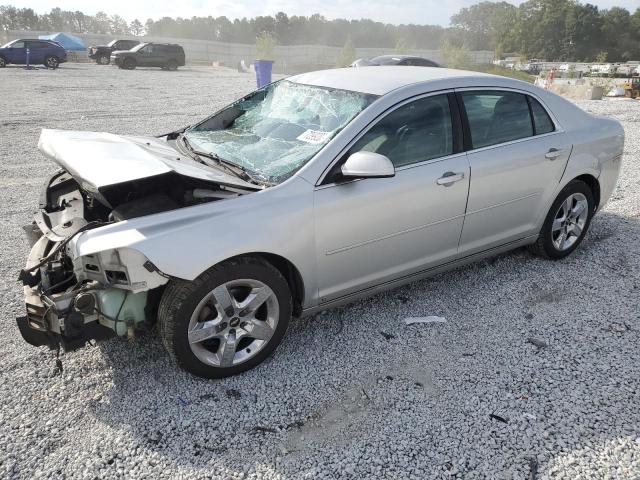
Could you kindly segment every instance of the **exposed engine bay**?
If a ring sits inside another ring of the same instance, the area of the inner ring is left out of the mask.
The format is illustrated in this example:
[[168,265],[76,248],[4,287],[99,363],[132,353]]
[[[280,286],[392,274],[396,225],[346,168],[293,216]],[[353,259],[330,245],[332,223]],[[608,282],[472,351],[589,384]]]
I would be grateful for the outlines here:
[[158,303],[164,286],[169,279],[138,251],[126,248],[108,250],[74,259],[68,246],[71,240],[84,232],[119,222],[205,203],[237,197],[252,191],[182,175],[174,171],[97,188],[87,183],[83,187],[71,173],[63,169],[51,176],[41,197],[33,223],[25,227],[32,247],[26,267],[20,272],[26,299],[27,315],[17,320],[23,336],[30,344],[70,350],[81,347],[90,339],[100,339],[114,335],[131,336],[137,327],[154,322]]

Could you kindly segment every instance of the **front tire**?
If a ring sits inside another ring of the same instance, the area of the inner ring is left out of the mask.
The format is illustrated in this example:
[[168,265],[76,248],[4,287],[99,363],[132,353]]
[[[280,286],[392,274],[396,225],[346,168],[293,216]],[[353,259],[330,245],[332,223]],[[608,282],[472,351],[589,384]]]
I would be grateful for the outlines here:
[[102,55],[98,57],[97,62],[100,65],[108,65],[110,62],[110,57],[106,55]]
[[122,64],[122,66],[123,68],[129,70],[134,70],[136,67],[136,62],[134,59],[130,58],[125,58]]
[[50,69],[54,69],[58,68],[59,64],[59,59],[52,55],[51,56],[47,56],[45,59],[44,65],[48,68]]
[[566,258],[578,247],[583,240],[587,232],[596,207],[593,193],[587,184],[577,179],[568,184],[559,194],[552,206],[546,218],[536,243],[531,246],[531,251],[537,255],[554,260]]
[[7,63],[5,58],[1,56],[0,57],[0,68],[5,68]]
[[287,282],[277,269],[265,261],[250,256],[226,261],[206,271],[193,281],[171,280],[167,287],[159,304],[158,321],[160,336],[169,354],[180,367],[193,374],[205,378],[223,378],[249,370],[264,361],[278,346],[285,334],[292,314],[292,298]]

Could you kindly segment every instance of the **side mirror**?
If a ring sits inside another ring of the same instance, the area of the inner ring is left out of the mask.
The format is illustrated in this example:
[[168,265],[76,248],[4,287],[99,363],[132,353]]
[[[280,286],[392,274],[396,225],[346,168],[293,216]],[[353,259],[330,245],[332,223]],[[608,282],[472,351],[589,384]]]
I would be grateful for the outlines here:
[[393,164],[386,156],[372,152],[361,151],[353,154],[348,158],[341,168],[342,175],[347,178],[386,178],[395,176],[395,169]]

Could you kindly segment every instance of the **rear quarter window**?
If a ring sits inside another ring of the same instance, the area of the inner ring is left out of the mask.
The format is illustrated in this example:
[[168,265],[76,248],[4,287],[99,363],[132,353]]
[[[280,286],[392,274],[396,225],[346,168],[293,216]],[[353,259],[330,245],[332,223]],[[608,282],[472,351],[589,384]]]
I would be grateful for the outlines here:
[[535,130],[535,134],[538,135],[549,133],[555,131],[555,126],[547,111],[542,106],[536,99],[532,97],[528,97],[530,104],[533,117],[534,121]]

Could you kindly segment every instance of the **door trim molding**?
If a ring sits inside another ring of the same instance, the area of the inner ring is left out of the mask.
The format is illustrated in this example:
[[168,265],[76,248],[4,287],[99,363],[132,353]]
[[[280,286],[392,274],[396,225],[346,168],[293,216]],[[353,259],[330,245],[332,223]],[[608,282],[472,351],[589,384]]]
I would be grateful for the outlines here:
[[424,229],[441,224],[455,220],[460,218],[464,218],[465,214],[464,213],[459,215],[427,224],[414,227],[375,238],[333,250],[325,252],[326,257],[332,255],[367,245],[392,238]]
[[432,267],[377,284],[355,292],[322,302],[321,300],[316,306],[310,307],[303,309],[301,316],[309,316],[324,310],[340,306],[354,301],[361,298],[404,285],[411,282],[426,278],[481,259],[490,256],[502,253],[524,246],[534,243],[539,236],[536,234],[498,246],[460,258]]

